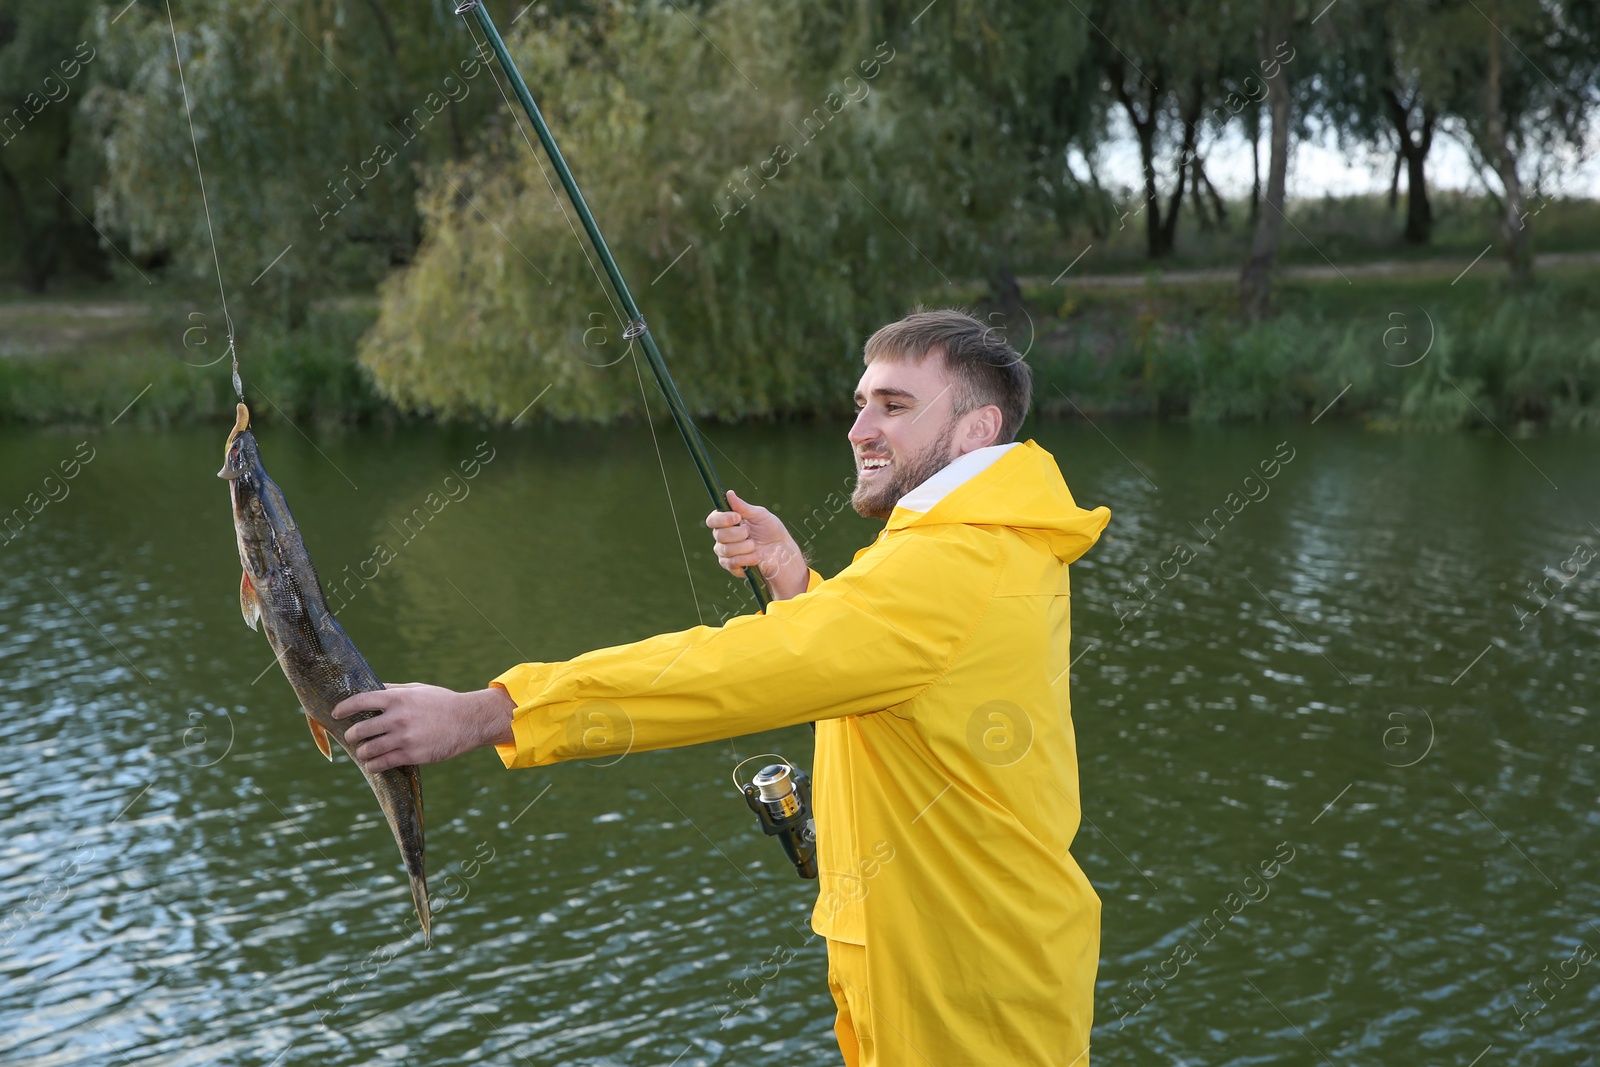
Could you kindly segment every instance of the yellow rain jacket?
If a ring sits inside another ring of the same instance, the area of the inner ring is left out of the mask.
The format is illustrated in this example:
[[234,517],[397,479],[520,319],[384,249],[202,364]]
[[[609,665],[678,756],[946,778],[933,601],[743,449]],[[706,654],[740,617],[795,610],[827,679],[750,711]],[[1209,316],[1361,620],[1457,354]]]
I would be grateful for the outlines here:
[[1099,942],[1100,901],[1068,850],[1080,820],[1076,749],[1069,704],[1070,602],[1067,565],[1093,546],[1111,517],[1108,508],[1079,509],[1050,454],[1031,441],[976,450],[958,459],[903,499],[878,538],[832,580],[813,575],[807,592],[758,614],[592,652],[567,662],[520,664],[493,681],[515,699],[514,744],[499,748],[508,768],[680,746],[817,721],[814,792],[820,876],[812,927],[831,941],[861,945],[876,1048],[868,1063],[946,1067],[1081,1067],[1086,1066]]

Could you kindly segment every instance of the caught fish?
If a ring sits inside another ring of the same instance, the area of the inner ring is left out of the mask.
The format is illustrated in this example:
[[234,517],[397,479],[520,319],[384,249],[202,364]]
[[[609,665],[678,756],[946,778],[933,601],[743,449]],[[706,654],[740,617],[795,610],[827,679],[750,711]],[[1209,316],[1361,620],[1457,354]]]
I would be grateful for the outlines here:
[[[318,748],[331,762],[330,734],[354,758],[344,735],[349,726],[379,713],[365,711],[344,720],[332,719],[331,710],[341,701],[357,693],[385,688],[327,607],[318,576],[282,492],[263,469],[255,437],[248,431],[249,410],[240,402],[235,426],[228,439],[220,477],[229,480],[235,528],[243,571],[239,602],[245,621],[252,629],[263,628],[278,661],[299,700]],[[424,938],[431,943],[431,916],[425,877],[422,795],[417,766],[404,766],[372,774],[362,770],[379,802],[403,858]]]

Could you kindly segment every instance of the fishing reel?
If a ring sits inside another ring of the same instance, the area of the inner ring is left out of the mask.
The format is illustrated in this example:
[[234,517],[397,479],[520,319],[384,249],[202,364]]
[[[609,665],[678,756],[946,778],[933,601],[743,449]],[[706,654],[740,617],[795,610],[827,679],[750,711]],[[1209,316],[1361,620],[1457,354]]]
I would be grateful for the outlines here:
[[[763,833],[777,837],[800,879],[814,879],[818,877],[815,824],[811,811],[810,779],[805,773],[775,754],[763,754],[741,761],[733,770],[733,781],[758,819]],[[739,782],[739,770],[747,764],[763,757],[780,761],[764,766],[746,785]]]

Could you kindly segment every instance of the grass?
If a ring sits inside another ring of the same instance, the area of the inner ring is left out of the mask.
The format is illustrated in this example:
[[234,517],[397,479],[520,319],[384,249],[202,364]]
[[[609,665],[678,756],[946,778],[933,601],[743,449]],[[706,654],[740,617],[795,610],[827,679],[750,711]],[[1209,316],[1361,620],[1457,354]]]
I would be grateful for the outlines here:
[[[1393,212],[1383,196],[1301,198],[1288,204],[1279,261],[1286,266],[1324,267],[1331,263],[1347,266],[1379,261],[1460,259],[1463,265],[1484,249],[1496,232],[1499,211],[1492,200],[1456,191],[1432,193],[1433,231],[1429,246],[1408,245],[1400,238],[1405,224],[1405,195]],[[1218,267],[1236,270],[1245,258],[1252,234],[1247,201],[1227,202],[1228,225],[1207,230],[1201,228],[1188,198],[1182,207],[1174,254],[1154,263],[1145,256],[1144,215],[1130,215],[1122,222],[1113,216],[1102,234],[1081,227],[1062,241],[1026,253],[1027,274],[1051,278],[1086,248],[1090,250],[1074,271],[1141,274],[1153,270],[1185,270]],[[1533,195],[1527,204],[1531,240],[1535,253],[1591,252],[1600,248],[1600,201],[1581,199],[1540,199]]]
[[[1243,327],[1234,313],[1235,290],[1220,284],[1081,291],[1037,319],[1038,349],[1028,357],[1035,367],[1042,414],[1104,413],[1176,416],[1207,422],[1316,414],[1338,396],[1330,418],[1362,418],[1372,425],[1447,428],[1487,421],[1600,426],[1600,309],[1593,301],[1600,273],[1593,268],[1547,271],[1534,291],[1512,295],[1488,275],[1459,281],[1398,278],[1285,282],[1278,290],[1278,315],[1263,323]],[[1029,290],[1035,305],[1060,293]]]
[[[0,321],[0,421],[37,424],[130,422],[162,425],[232,420],[234,399],[225,334],[180,304],[141,305],[91,296],[61,300],[20,300],[2,307]],[[280,418],[326,425],[396,417],[354,358],[356,341],[376,316],[372,301],[341,301],[314,309],[300,330],[266,327],[238,340],[241,371],[249,385],[249,395],[268,402],[252,404],[252,418],[266,423]]]

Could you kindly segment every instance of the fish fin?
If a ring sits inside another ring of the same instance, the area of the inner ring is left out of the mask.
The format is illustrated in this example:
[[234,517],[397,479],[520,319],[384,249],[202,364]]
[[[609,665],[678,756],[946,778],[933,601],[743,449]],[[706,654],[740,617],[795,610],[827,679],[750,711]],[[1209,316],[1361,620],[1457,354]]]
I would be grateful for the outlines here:
[[312,718],[309,712],[306,712],[307,720],[313,737],[321,753],[331,762],[332,758],[331,748],[327,732],[323,727]]
[[253,630],[259,629],[258,624],[261,618],[261,609],[257,592],[247,572],[242,572],[240,591],[240,601],[241,611],[245,622]]

